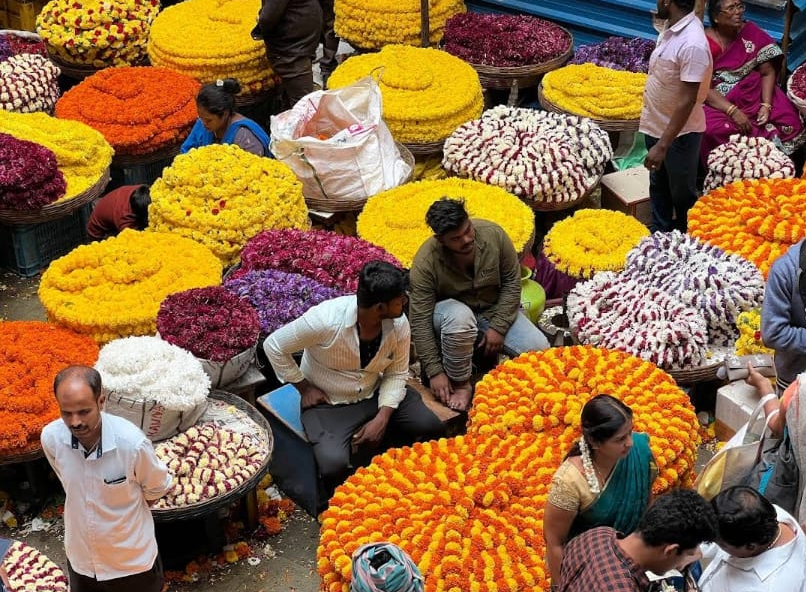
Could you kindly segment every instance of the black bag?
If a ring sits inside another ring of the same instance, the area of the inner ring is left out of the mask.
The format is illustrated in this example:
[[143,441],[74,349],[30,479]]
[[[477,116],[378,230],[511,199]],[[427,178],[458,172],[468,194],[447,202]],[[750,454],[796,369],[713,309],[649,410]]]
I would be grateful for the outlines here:
[[777,443],[762,452],[760,458],[742,484],[752,487],[757,490],[770,501],[779,506],[791,514],[795,515],[799,482],[799,469],[787,428],[784,430],[783,436]]

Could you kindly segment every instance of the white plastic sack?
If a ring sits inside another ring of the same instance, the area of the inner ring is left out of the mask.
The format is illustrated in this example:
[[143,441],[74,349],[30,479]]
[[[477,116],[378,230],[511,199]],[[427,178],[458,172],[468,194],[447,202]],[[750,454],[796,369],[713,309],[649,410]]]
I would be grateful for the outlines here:
[[315,91],[302,99],[291,109],[271,118],[271,150],[275,157],[289,166],[303,184],[303,194],[307,199],[350,201],[361,203],[375,194],[402,184],[410,176],[411,168],[400,155],[390,132],[382,118],[382,99],[379,87],[372,77],[366,77],[347,87],[328,91]]

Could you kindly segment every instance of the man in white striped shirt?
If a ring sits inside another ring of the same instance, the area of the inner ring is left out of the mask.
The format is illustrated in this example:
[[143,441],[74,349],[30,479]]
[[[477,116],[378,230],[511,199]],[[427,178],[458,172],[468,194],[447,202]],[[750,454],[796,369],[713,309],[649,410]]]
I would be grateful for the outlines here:
[[[404,310],[407,301],[405,273],[386,262],[374,261],[365,265],[360,272],[357,293],[326,301],[310,309],[301,317],[276,331],[265,340],[264,348],[278,379],[294,384],[301,394],[302,422],[313,449],[325,488],[329,494],[358,466],[367,462],[381,445],[405,445],[419,439],[432,439],[444,436],[444,426],[436,416],[425,407],[419,394],[406,386],[409,362],[410,330]],[[301,350],[303,355],[299,366],[291,355]]]

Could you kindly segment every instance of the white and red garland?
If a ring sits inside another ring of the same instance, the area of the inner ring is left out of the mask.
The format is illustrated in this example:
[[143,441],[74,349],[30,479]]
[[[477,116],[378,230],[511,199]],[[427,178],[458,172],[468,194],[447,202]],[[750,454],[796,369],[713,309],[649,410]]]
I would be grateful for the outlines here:
[[21,541],[15,541],[10,546],[2,562],[2,566],[6,573],[10,586],[10,592],[66,592],[68,588],[68,581],[62,569],[47,557],[36,549]]
[[735,181],[743,179],[778,178],[793,178],[796,172],[794,163],[790,158],[777,148],[773,142],[763,137],[750,137],[742,135],[732,135],[728,142],[713,149],[707,159],[708,171],[705,181],[704,189],[706,193]]

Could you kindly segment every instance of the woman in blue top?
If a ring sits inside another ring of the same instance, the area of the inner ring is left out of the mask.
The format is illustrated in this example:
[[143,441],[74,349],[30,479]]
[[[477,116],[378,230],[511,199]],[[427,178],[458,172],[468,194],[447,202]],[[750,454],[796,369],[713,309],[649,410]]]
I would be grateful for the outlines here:
[[241,88],[237,80],[229,78],[204,85],[198,93],[196,101],[199,118],[192,129],[190,134],[181,147],[180,152],[184,154],[193,148],[210,145],[215,143],[234,144],[251,153],[261,156],[272,156],[269,150],[269,136],[256,122],[241,115],[235,111],[235,96],[240,92]]

